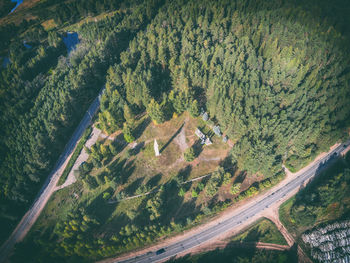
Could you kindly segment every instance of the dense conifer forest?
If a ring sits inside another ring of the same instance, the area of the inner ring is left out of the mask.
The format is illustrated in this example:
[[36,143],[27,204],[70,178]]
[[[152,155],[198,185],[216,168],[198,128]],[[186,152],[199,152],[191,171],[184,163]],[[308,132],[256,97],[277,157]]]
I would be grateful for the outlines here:
[[[189,108],[195,99],[199,101],[200,107],[206,109],[211,117],[220,125],[222,131],[235,143],[232,153],[238,162],[239,168],[254,173],[259,172],[268,177],[279,171],[283,160],[292,167],[297,160],[306,159],[318,152],[324,150],[344,135],[344,130],[349,124],[349,73],[348,38],[341,24],[335,24],[334,18],[325,13],[315,16],[313,11],[324,12],[324,9],[310,3],[305,6],[300,6],[295,2],[274,1],[266,2],[248,1],[248,2],[236,1],[201,2],[175,1],[165,5],[145,31],[140,32],[130,43],[128,50],[121,54],[121,62],[110,68],[107,80],[107,92],[104,97],[101,109],[100,120],[105,130],[114,132],[123,122],[123,108],[119,101],[123,100],[133,107],[141,111],[145,109],[151,114],[155,104],[159,103],[163,115],[171,115],[173,111],[180,113]],[[163,121],[167,118],[152,117],[157,121]]]
[[[202,110],[208,113],[210,118],[234,144],[230,152],[240,171],[271,177],[281,172],[283,163],[291,169],[297,169],[336,142],[347,137],[350,123],[349,20],[349,6],[347,0],[321,1],[282,0],[262,1],[255,0],[189,1],[180,0],[126,1],[67,1],[49,0],[32,7],[34,19],[15,24],[0,24],[0,57],[10,57],[11,64],[1,69],[0,86],[0,223],[7,230],[1,231],[1,240],[5,239],[31,203],[87,108],[105,84],[106,91],[102,97],[98,117],[99,127],[110,134],[120,129],[131,131],[135,128],[128,120],[131,114],[147,113],[156,123],[161,123],[187,110],[196,115]],[[106,12],[113,13],[95,21],[85,22],[77,26],[81,42],[76,50],[68,55],[62,40],[66,28],[87,16],[95,17]],[[45,30],[41,23],[52,18],[57,27]],[[105,256],[83,250],[79,256],[86,259],[93,254],[96,259]],[[52,257],[60,255],[62,251],[52,249]],[[77,218],[94,223],[92,219],[85,220],[83,212]],[[23,40],[31,45],[30,50],[23,46]],[[68,257],[75,253],[66,251]]]

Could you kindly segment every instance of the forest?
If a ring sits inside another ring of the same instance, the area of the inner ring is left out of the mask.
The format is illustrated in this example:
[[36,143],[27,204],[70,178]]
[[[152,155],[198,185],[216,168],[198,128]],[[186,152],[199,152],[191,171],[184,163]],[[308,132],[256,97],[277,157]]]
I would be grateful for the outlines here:
[[[0,119],[1,123],[0,148],[0,180],[1,184],[0,195],[0,222],[4,229],[1,233],[1,240],[5,239],[31,203],[41,185],[53,166],[68,140],[90,103],[102,88],[108,65],[113,64],[119,60],[118,53],[125,49],[129,39],[152,18],[159,3],[155,1],[148,1],[146,8],[135,2],[127,2],[133,9],[128,9],[126,4],[124,12],[118,13],[112,18],[104,20],[99,23],[89,23],[81,26],[80,33],[84,40],[77,49],[68,56],[62,40],[63,32],[59,30],[46,31],[38,21],[22,22],[21,27],[25,24],[26,28],[20,28],[15,25],[9,24],[3,26],[0,31],[7,36],[6,32],[18,30],[12,37],[6,38],[9,45],[2,47],[2,52],[8,52],[11,64],[5,68],[1,69],[0,90]],[[29,50],[22,44],[24,40],[33,47]],[[147,14],[142,13],[147,10]]]
[[0,18],[6,16],[9,12],[10,14],[11,9],[15,7],[16,5],[17,4],[13,2],[8,0],[1,0],[0,3]]
[[[316,7],[309,3],[302,7],[298,1],[289,3],[261,2],[219,1],[214,4],[177,1],[166,5],[148,27],[147,32],[140,32],[130,43],[128,50],[121,53],[121,61],[109,69],[107,79],[107,91],[103,98],[99,120],[104,131],[112,132],[121,127],[123,122],[123,106],[125,102],[137,112],[146,110],[155,121],[162,122],[174,113],[179,114],[190,107],[197,100],[200,108],[206,109],[210,117],[220,125],[221,129],[235,144],[232,150],[232,154],[238,162],[239,168],[253,174],[258,172],[268,177],[280,171],[283,162],[291,169],[299,168],[298,164],[313,157],[318,153],[325,150],[336,141],[347,136],[346,129],[349,125],[349,74],[348,35],[344,25],[328,14],[325,6]],[[319,16],[313,16],[313,11],[318,12]]]
[[[131,142],[136,128],[130,116],[146,112],[154,122],[160,124],[186,111],[196,116],[203,110],[234,144],[230,153],[239,170],[269,178],[280,175],[283,164],[294,171],[336,142],[347,137],[350,123],[349,52],[349,6],[345,0],[327,1],[278,1],[239,0],[203,1],[144,1],[140,0],[128,1],[69,1],[47,0],[33,7],[34,19],[0,26],[0,56],[9,56],[11,64],[1,69],[0,94],[0,225],[5,226],[0,239],[5,239],[31,203],[88,106],[102,88],[106,86],[97,120],[100,128],[109,134],[122,129]],[[89,16],[93,17],[106,12],[111,14],[95,21],[85,22],[76,26],[82,43],[69,56],[62,42],[66,27]],[[65,219],[71,231],[76,221],[93,229],[99,224],[92,219],[84,219],[85,211]],[[57,26],[49,31],[41,25],[48,19],[53,19]],[[66,236],[67,244],[84,238],[84,234],[78,233],[73,237]],[[88,249],[82,247],[81,255],[90,255]],[[32,45],[31,50],[23,46],[23,40]],[[63,232],[64,226],[58,227],[58,231]]]
[[317,225],[331,221],[346,219],[350,217],[350,204],[349,200],[350,196],[350,154],[347,154],[345,160],[341,160],[336,163],[329,169],[325,172],[306,189],[296,196],[296,199],[291,208],[290,215],[294,223],[300,227],[317,226]]

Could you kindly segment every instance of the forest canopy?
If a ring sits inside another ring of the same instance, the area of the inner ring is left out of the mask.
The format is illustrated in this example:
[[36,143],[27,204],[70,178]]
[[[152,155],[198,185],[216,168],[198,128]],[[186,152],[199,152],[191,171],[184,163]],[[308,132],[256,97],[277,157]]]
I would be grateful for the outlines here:
[[124,101],[140,111],[146,109],[152,118],[154,98],[166,114],[172,111],[179,113],[189,108],[192,100],[196,99],[235,144],[231,152],[237,160],[240,169],[253,173],[260,172],[267,177],[279,172],[283,161],[292,166],[295,160],[301,161],[310,158],[318,152],[325,150],[337,140],[345,136],[344,130],[349,124],[349,76],[348,36],[342,24],[319,7],[294,1],[285,2],[281,1],[200,1],[171,1],[165,5],[145,31],[140,32],[130,43],[128,51],[121,53],[121,62],[110,68],[107,80],[107,91],[104,96],[100,116],[100,122],[106,131],[112,131],[120,126],[113,124],[123,120],[122,105],[116,101]]
[[[131,116],[146,112],[158,124],[186,111],[197,117],[201,110],[206,111],[211,119],[234,144],[231,153],[240,170],[253,174],[259,173],[269,178],[281,171],[283,162],[292,167],[311,158],[345,136],[350,123],[349,108],[350,93],[349,82],[349,6],[346,0],[327,1],[275,0],[268,1],[250,0],[194,1],[177,0],[91,1],[67,1],[49,0],[39,3],[33,10],[36,19],[22,21],[20,25],[9,24],[0,26],[0,55],[9,56],[11,64],[1,69],[0,94],[0,224],[13,227],[33,199],[90,103],[105,85],[106,91],[102,97],[98,119],[99,127],[109,133],[122,129],[128,132],[127,141],[133,141]],[[76,25],[81,41],[76,51],[68,55],[62,42],[63,28],[89,16],[96,16],[105,12],[112,12],[107,16]],[[57,27],[49,30],[41,25],[47,19],[53,19]],[[27,50],[23,45],[24,40],[33,47]],[[1,231],[4,236],[9,232]]]

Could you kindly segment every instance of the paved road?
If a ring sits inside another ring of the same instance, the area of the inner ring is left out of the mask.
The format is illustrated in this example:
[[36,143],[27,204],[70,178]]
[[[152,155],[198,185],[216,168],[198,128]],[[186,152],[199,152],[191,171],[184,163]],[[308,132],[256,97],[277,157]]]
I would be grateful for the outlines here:
[[69,141],[66,146],[63,152],[60,156],[54,168],[37,195],[31,207],[24,216],[11,235],[7,241],[1,246],[0,251],[0,262],[4,262],[7,258],[9,254],[12,250],[15,244],[23,239],[26,234],[30,229],[35,222],[44,207],[52,194],[58,181],[58,180],[70,158],[69,158],[82,135],[85,130],[90,124],[93,116],[99,108],[100,102],[99,100],[100,94],[104,91],[102,90],[97,98],[93,101],[85,115]]
[[151,252],[132,258],[131,258],[118,262],[123,263],[138,263],[159,262],[202,244],[224,233],[241,224],[245,221],[253,217],[281,199],[288,194],[299,188],[309,179],[316,175],[322,170],[330,164],[333,163],[337,156],[345,149],[344,145],[350,145],[350,139],[347,142],[340,145],[327,154],[326,156],[318,161],[308,169],[293,180],[277,189],[272,193],[259,201],[254,203],[246,208],[246,209],[228,219],[197,234],[179,241],[171,245],[165,247],[161,250]]

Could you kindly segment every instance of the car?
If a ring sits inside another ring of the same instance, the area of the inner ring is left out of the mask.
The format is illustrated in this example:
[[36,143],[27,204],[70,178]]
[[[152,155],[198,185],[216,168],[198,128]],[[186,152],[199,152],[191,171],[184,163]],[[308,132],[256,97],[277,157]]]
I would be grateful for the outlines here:
[[165,250],[166,249],[162,248],[156,251],[156,255],[159,255],[165,252]]

